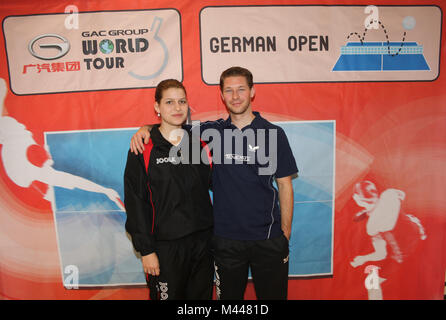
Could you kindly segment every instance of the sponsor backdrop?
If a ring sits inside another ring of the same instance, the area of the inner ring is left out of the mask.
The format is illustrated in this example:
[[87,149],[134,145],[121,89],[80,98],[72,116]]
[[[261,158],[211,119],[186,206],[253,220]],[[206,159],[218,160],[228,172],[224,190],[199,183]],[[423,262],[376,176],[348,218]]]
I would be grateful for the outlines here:
[[[446,259],[446,204],[444,200],[446,148],[446,79],[440,68],[444,63],[444,3],[436,0],[427,5],[419,1],[375,1],[372,5],[364,1],[280,1],[247,0],[243,1],[121,1],[26,1],[3,1],[0,5],[2,23],[0,89],[0,299],[148,299],[140,259],[124,229],[125,211],[121,202],[123,195],[122,177],[130,138],[140,125],[158,122],[153,107],[154,88],[162,79],[173,78],[183,81],[188,91],[192,120],[211,120],[228,116],[219,94],[219,75],[226,68],[236,64],[253,71],[257,92],[252,106],[266,118],[284,128],[300,170],[300,178],[293,180],[295,208],[290,248],[289,299],[443,299]],[[250,282],[245,295],[249,299],[256,299]]]

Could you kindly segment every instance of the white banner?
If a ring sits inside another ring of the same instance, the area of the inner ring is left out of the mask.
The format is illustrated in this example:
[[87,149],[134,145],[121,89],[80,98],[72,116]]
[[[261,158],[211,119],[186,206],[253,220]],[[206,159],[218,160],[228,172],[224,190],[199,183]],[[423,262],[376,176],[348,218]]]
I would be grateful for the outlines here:
[[439,76],[439,60],[442,16],[440,8],[436,6],[248,6],[241,7],[205,7],[200,14],[202,70],[203,81],[209,84],[218,84],[221,71],[233,65],[240,65],[256,71],[256,83],[322,82],[355,81],[433,81]]
[[152,10],[93,12],[20,16],[12,16],[5,18],[3,24],[11,83],[11,90],[18,95],[45,93],[150,87],[154,87],[164,78],[175,78],[181,81],[183,77],[182,62],[180,13],[173,9]]

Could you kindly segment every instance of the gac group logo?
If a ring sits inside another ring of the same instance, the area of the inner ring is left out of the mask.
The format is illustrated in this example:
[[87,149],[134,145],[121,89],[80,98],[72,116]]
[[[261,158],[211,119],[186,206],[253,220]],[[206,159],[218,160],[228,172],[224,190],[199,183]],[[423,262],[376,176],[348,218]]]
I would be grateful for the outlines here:
[[[58,59],[64,56],[69,52],[70,48],[70,44],[68,40],[62,36],[55,34],[44,34],[36,37],[31,40],[28,47],[30,54],[39,59],[44,60],[53,60]],[[46,39],[51,39],[51,41],[46,41]],[[41,50],[37,50],[38,47]]]
[[[11,91],[17,95],[104,90],[146,88],[155,87],[160,78],[169,78],[182,79],[182,55],[180,13],[174,9],[89,12],[79,12],[75,6],[68,6],[64,14],[39,14],[16,16],[8,16],[3,19],[3,31],[10,78]],[[19,38],[17,34],[24,35]]]

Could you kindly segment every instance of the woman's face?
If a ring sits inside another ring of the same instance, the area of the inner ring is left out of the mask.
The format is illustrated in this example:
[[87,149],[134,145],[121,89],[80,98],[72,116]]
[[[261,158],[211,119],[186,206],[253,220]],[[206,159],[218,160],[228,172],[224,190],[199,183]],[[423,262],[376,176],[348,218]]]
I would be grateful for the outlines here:
[[160,114],[161,121],[173,126],[178,126],[182,125],[185,121],[187,117],[188,109],[188,104],[185,92],[182,88],[170,88],[162,91],[162,97],[159,103],[157,101],[155,104],[155,108],[156,112]]

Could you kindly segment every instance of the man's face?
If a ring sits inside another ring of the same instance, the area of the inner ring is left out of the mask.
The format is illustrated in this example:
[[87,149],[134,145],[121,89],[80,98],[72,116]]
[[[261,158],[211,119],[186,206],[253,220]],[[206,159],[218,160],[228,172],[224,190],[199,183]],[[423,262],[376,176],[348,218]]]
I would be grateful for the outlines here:
[[242,76],[233,76],[225,79],[223,84],[223,88],[221,94],[222,98],[230,113],[235,114],[242,114],[246,112],[251,106],[251,100],[254,96],[255,92],[254,88],[249,88],[246,78]]

